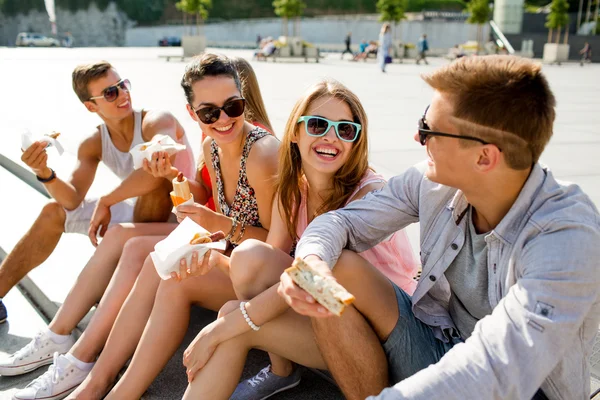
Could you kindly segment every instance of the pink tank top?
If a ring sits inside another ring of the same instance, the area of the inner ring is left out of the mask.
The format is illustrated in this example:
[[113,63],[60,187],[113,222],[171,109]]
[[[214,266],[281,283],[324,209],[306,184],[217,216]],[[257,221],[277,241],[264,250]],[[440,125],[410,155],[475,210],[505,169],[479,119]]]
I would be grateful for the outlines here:
[[[416,275],[418,269],[418,265],[414,256],[412,250],[406,231],[402,230],[395,233],[374,247],[359,254],[368,261],[388,278],[410,295],[412,295],[417,285],[417,281],[413,279]],[[297,238],[301,237],[308,225],[307,204],[307,187],[303,186],[301,190],[301,203],[298,211],[297,232]],[[367,185],[376,182],[385,182],[383,176],[375,173],[371,170],[368,170],[350,197],[351,199],[363,188]]]

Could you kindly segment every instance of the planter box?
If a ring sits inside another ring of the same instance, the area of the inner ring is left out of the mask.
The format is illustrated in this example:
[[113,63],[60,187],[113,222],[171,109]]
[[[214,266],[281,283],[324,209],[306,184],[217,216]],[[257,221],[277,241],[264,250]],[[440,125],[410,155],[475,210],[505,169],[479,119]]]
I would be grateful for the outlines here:
[[568,60],[569,50],[570,46],[567,44],[545,43],[543,51],[543,63],[560,63]]
[[304,48],[305,56],[309,58],[314,58],[318,56],[318,48],[314,47],[306,47]]
[[192,57],[204,51],[206,47],[206,38],[203,34],[202,36],[182,36],[183,57]]

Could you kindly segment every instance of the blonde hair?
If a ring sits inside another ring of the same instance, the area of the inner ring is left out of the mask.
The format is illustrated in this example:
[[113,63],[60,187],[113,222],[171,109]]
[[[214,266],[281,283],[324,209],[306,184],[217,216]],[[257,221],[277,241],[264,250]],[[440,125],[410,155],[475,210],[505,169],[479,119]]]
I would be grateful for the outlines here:
[[475,136],[498,146],[502,151],[508,166],[513,169],[520,170],[526,169],[538,161],[541,154],[552,136],[556,102],[545,77],[542,73],[540,64],[527,59],[511,56],[480,56],[462,58],[422,78],[434,89],[449,96],[453,104],[453,114],[451,121],[463,135]]
[[292,238],[296,238],[297,220],[298,209],[301,201],[301,194],[300,190],[304,177],[300,152],[297,144],[291,141],[297,136],[302,125],[297,123],[298,119],[305,114],[312,103],[317,99],[329,96],[343,101],[349,106],[355,123],[361,124],[362,128],[358,138],[354,143],[348,160],[335,174],[333,178],[333,188],[329,193],[325,193],[323,203],[316,211],[316,215],[340,208],[345,204],[368,169],[368,123],[367,116],[361,103],[355,94],[342,84],[334,80],[324,80],[314,85],[296,103],[287,122],[279,151],[279,165],[276,186],[276,192],[279,198],[279,211],[287,225],[288,232]]
[[256,75],[251,65],[246,59],[239,57],[232,57],[231,60],[240,77],[243,92],[246,103],[245,118],[251,122],[257,122],[266,127],[269,132],[274,133],[264,104],[263,99]]
[[391,27],[389,23],[384,23],[381,28],[381,29],[380,33],[383,34],[391,30]]

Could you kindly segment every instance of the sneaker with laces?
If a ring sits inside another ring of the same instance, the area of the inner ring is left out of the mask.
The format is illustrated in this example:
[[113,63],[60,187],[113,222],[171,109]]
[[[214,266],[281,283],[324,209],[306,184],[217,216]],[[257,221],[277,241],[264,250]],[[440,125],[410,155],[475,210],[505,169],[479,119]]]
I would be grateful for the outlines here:
[[271,365],[264,368],[255,376],[238,384],[238,385],[229,400],[264,400],[278,393],[292,388],[298,385],[301,380],[301,371],[299,367],[295,367],[292,373],[286,377],[282,377],[274,374],[271,370]]
[[68,339],[63,343],[57,344],[51,339],[47,331],[41,331],[34,337],[30,343],[7,358],[0,361],[0,375],[5,376],[13,376],[27,373],[45,365],[52,364],[53,360],[53,354],[56,352],[63,354],[68,352],[75,342],[74,338],[71,334]]
[[1,299],[0,301],[0,324],[6,322],[7,316],[7,310]]
[[35,400],[39,399],[50,400],[58,400],[63,399],[76,389],[85,379],[91,370],[81,370],[65,356],[55,353],[53,359],[53,363],[45,373],[33,381],[23,389],[20,390],[13,396],[12,400]]

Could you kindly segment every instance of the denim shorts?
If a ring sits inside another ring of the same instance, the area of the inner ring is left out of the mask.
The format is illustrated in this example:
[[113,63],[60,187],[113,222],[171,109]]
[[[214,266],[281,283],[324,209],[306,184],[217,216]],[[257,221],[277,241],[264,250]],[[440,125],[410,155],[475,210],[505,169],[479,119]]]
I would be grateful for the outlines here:
[[[383,348],[388,361],[388,367],[390,383],[394,384],[437,362],[454,346],[453,342],[445,343],[435,337],[432,329],[414,316],[412,309],[412,298],[396,285],[392,283],[395,290],[399,315],[398,322],[387,339],[383,344]],[[456,343],[460,342],[458,338]]]

